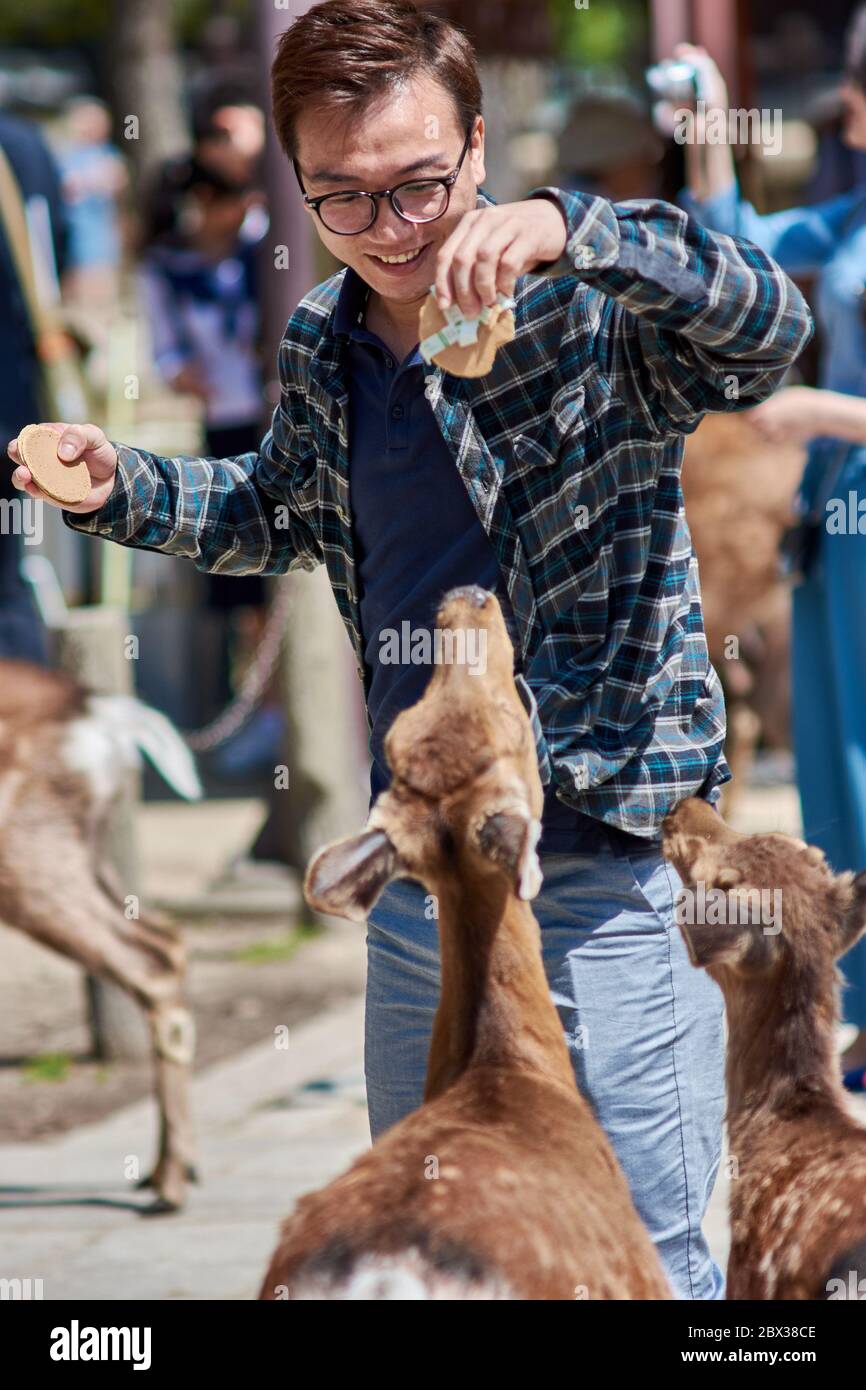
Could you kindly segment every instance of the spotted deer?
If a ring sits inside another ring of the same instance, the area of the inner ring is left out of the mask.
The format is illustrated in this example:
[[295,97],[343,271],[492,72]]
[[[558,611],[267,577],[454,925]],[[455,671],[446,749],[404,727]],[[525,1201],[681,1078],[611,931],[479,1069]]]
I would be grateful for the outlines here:
[[156,1199],[147,1212],[175,1210],[183,1203],[187,1180],[194,1175],[194,1141],[189,1100],[189,1077],[193,1044],[193,1023],[184,999],[185,956],[182,942],[175,930],[149,910],[127,911],[126,892],[115,879],[105,848],[105,835],[120,780],[143,747],[179,793],[193,800],[202,794],[192,758],[165,717],[129,696],[92,696],[69,676],[21,661],[1,660],[0,665],[0,921],[78,963],[86,972],[119,985],[141,1005],[148,1023],[154,1048],[160,1131],[157,1165],[139,1186],[154,1188]]
[[664,820],[663,849],[685,883],[676,913],[693,965],[705,968],[723,991],[728,1019],[727,1096],[731,1170],[731,1247],[728,1271],[729,1299],[818,1299],[853,1296],[866,1300],[866,1128],[849,1111],[834,1050],[839,975],[835,960],[855,943],[866,927],[866,874],[833,874],[819,849],[781,834],[743,835],[729,828],[704,800],[688,799]]
[[392,783],[378,798],[363,832],[320,850],[309,866],[304,890],[312,906],[362,922],[389,881],[401,875],[419,879],[437,899],[441,960],[441,997],[433,1029],[423,1106],[385,1132],[341,1177],[300,1201],[284,1226],[259,1295],[266,1299],[663,1299],[671,1297],[658,1256],[638,1216],[612,1148],[576,1086],[564,1036],[543,970],[539,927],[529,904],[542,882],[536,849],[543,797],[530,723],[513,677],[513,654],[497,599],[475,587],[453,590],[442,603],[436,622],[459,655],[461,635],[485,656],[482,665],[454,660],[436,664],[422,700],[397,716],[386,740]]

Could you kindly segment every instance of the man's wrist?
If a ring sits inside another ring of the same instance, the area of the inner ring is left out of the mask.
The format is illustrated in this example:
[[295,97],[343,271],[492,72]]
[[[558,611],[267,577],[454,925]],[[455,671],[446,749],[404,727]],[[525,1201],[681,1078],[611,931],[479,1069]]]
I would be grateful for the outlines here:
[[562,205],[552,192],[545,190],[537,194],[529,195],[536,201],[545,203],[551,206],[557,214],[556,221],[550,219],[552,228],[550,254],[534,266],[531,273],[544,273],[558,264],[564,254],[568,236],[568,224],[567,215]]
[[585,277],[616,265],[619,256],[620,234],[616,212],[609,200],[596,195],[547,186],[532,191],[528,196],[532,198],[545,198],[557,206],[566,224],[566,240],[561,256],[544,273],[578,274]]

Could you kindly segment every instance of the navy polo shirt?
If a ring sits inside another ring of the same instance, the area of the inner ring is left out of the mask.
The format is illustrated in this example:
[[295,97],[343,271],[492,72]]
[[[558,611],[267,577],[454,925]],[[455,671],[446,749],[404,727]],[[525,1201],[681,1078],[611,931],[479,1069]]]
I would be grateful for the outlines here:
[[[388,642],[401,644],[435,628],[435,614],[445,593],[456,586],[476,584],[497,594],[512,640],[517,631],[493,546],[479,519],[424,392],[424,364],[417,347],[399,363],[385,343],[364,325],[368,288],[351,268],[347,268],[335,315],[334,331],[348,337],[349,453],[350,496],[364,657],[367,706],[371,727],[371,793],[374,798],[391,780],[382,742],[397,714],[420,700],[431,674],[430,664],[383,660]],[[546,788],[541,852],[573,852],[599,833],[600,823],[556,799],[552,785]]]

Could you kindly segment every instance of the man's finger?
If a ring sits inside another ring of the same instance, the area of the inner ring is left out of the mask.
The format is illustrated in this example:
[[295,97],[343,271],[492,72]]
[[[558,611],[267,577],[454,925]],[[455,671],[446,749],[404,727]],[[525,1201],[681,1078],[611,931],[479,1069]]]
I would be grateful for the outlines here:
[[105,436],[101,428],[91,424],[76,424],[66,427],[58,443],[57,452],[59,457],[68,462],[78,459],[89,449],[96,449],[103,443]]
[[524,235],[518,234],[504,247],[499,259],[497,269],[497,292],[510,297],[515,293],[517,280],[527,264],[531,253],[530,240]]
[[453,302],[453,288],[452,265],[454,256],[466,237],[472,231],[482,214],[482,209],[464,215],[438,252],[434,285],[437,301],[443,310]]
[[449,307],[453,300],[452,265],[453,257],[462,238],[462,233],[457,235],[463,225],[458,223],[458,228],[441,247],[437,257],[434,284],[436,298],[440,308],[444,310]]
[[41,491],[33,481],[29,470],[22,465],[15,469],[11,476],[11,480],[13,485],[17,490],[22,491],[37,500],[41,499],[43,495]]
[[[496,298],[497,264],[503,248],[515,238],[516,228],[511,219],[506,219],[492,230],[489,224],[477,225],[469,230],[456,251],[452,265],[452,279],[455,296],[462,312],[467,315],[477,315],[485,302],[494,303]],[[482,293],[483,278],[488,265],[489,290],[486,302]],[[479,285],[479,276],[483,277]]]
[[500,263],[502,257],[512,245],[515,239],[515,228],[507,223],[502,225],[494,236],[482,239],[477,248],[474,271],[474,285],[477,294],[484,305],[491,306],[496,303],[497,294],[501,292],[500,277]]

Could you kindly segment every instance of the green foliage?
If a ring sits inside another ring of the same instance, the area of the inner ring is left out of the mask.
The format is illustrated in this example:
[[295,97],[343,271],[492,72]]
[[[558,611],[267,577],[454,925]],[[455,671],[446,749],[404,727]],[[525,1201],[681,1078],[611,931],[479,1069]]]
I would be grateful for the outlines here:
[[315,926],[302,926],[291,930],[284,936],[254,942],[232,953],[232,958],[239,962],[251,964],[267,964],[290,959],[304,940],[318,933],[319,928]]
[[40,49],[91,42],[102,38],[108,27],[110,16],[110,0],[27,0],[26,4],[3,6],[0,10],[0,43]]
[[632,67],[636,55],[642,52],[646,41],[647,25],[645,0],[589,0],[585,8],[577,8],[574,0],[548,0],[552,31],[555,39],[557,57],[581,67]]
[[67,1053],[45,1053],[29,1059],[24,1064],[22,1070],[22,1078],[25,1083],[56,1082],[65,1080],[71,1066],[71,1059]]
[[[98,42],[104,39],[110,26],[114,6],[124,5],[125,0],[26,0],[26,3],[3,5],[0,9],[0,44],[27,48],[46,49]],[[213,0],[172,0],[175,31],[179,43],[195,43],[214,12]],[[226,0],[220,12],[234,14],[246,23],[248,33],[253,17],[253,0]]]

